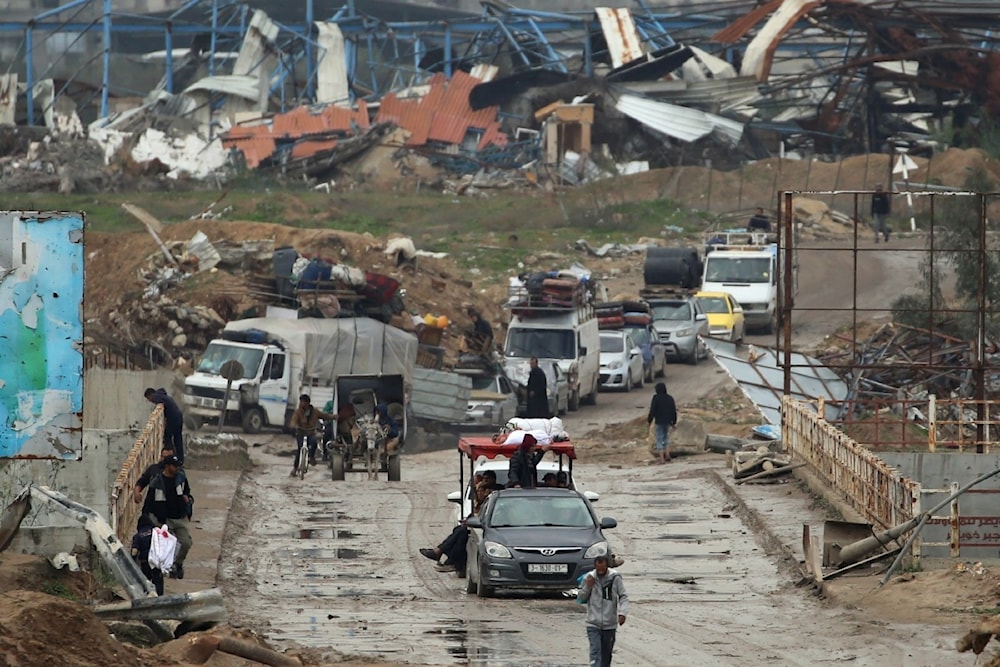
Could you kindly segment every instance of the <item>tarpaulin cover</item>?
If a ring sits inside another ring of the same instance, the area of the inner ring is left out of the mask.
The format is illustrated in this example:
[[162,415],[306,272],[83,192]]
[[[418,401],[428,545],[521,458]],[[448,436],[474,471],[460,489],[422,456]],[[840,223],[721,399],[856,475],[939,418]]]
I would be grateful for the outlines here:
[[[493,459],[500,455],[509,458],[517,451],[517,445],[506,445],[494,443],[490,437],[483,436],[479,437],[459,437],[458,450],[473,460],[483,457]],[[558,441],[550,443],[550,451],[557,455],[564,455],[572,460],[576,459],[574,445],[568,441]]]
[[243,331],[249,329],[257,329],[267,332],[268,336],[279,341],[294,355],[301,355],[303,377],[316,380],[322,384],[331,384],[341,375],[402,375],[407,383],[411,383],[418,345],[415,335],[370,318],[338,318],[334,319],[314,318],[294,319],[274,318],[251,318],[228,322],[225,329],[229,331]]

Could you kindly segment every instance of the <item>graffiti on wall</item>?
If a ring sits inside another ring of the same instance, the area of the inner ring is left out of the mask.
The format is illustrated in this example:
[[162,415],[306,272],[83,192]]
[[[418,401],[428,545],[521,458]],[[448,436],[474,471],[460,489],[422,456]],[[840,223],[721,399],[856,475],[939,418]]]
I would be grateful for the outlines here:
[[82,344],[83,335],[82,314],[84,280],[83,217],[81,213],[11,211],[0,211],[0,421],[0,457],[78,459],[82,458],[82,418],[83,384]]

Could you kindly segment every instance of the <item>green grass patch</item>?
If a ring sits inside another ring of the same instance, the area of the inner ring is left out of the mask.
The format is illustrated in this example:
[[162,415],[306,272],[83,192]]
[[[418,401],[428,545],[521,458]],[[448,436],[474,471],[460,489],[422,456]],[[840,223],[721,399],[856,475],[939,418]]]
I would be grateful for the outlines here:
[[63,598],[75,601],[79,601],[77,596],[69,590],[63,582],[49,579],[43,582],[40,587],[41,592],[46,594]]

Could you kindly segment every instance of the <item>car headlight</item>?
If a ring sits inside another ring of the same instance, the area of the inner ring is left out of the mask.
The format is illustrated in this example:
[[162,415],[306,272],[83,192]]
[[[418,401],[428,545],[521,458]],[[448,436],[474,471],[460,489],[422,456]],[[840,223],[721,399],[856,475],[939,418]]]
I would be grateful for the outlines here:
[[613,370],[622,367],[622,361],[618,360],[614,360],[616,361],[613,361],[608,364],[608,368]]
[[684,337],[692,335],[694,332],[693,328],[688,327],[686,328],[680,329],[675,332],[676,337]]
[[584,555],[584,559],[593,559],[599,556],[607,556],[609,552],[607,541],[603,541],[594,544],[588,548]]
[[512,555],[508,548],[502,544],[490,541],[484,541],[484,547],[487,555],[492,558],[500,558],[511,559]]

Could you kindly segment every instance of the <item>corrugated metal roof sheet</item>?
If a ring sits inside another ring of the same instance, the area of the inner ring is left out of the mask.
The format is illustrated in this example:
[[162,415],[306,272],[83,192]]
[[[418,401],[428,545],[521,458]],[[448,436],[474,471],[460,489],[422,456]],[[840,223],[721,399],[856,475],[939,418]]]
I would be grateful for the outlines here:
[[251,169],[255,168],[276,151],[276,143],[267,126],[262,125],[251,127],[234,127],[222,137],[222,144],[227,149],[236,149],[243,153],[247,167]]
[[775,51],[783,36],[808,12],[821,4],[820,0],[783,0],[781,5],[760,29],[747,46],[744,54],[740,75],[755,75],[759,81],[766,81],[769,76]]
[[648,127],[664,134],[686,142],[692,142],[713,132],[717,132],[733,146],[740,141],[744,127],[743,123],[695,109],[665,103],[633,95],[622,95],[615,104],[618,110]]
[[293,159],[298,159],[307,158],[321,152],[331,150],[336,147],[338,143],[336,139],[305,139],[296,143],[293,147],[290,154]]
[[736,42],[767,16],[779,8],[784,0],[771,0],[771,2],[755,7],[737,20],[713,35],[710,39],[725,44],[731,44]]
[[481,81],[462,71],[457,71],[449,81],[441,72],[431,78],[427,92],[422,98],[401,100],[391,93],[382,98],[376,122],[381,123],[391,122],[411,133],[406,145],[413,146],[425,145],[428,140],[452,144],[461,144],[471,128],[482,131],[479,148],[489,145],[507,145],[507,136],[502,131],[497,120],[497,107],[490,107],[474,112],[469,104],[469,94]]
[[612,67],[617,68],[644,56],[643,46],[630,11],[626,8],[596,7],[595,12],[601,25],[612,61]]

